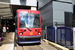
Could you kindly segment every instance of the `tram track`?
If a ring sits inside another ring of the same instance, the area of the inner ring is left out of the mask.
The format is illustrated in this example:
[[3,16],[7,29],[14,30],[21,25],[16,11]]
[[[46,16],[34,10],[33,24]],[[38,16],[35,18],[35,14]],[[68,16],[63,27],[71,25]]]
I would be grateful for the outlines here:
[[23,49],[28,50],[43,50],[43,48],[42,48],[38,45],[34,45],[30,46],[23,46]]
[[18,45],[16,49],[17,50],[43,50],[43,48],[42,48],[38,45],[34,45],[30,46],[32,45],[24,46],[20,46]]
[[24,50],[23,46],[22,45],[22,50]]
[[42,41],[41,40],[41,44],[31,44],[19,45],[17,44],[16,50],[58,50],[53,47],[49,45]]
[[38,45],[41,49],[42,50],[44,49],[42,48]]

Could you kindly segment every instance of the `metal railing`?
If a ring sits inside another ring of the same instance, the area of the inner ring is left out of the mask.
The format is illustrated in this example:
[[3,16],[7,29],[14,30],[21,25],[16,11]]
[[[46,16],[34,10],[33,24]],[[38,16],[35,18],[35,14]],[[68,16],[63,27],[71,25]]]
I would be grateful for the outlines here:
[[71,49],[73,48],[73,34],[72,30],[73,32],[72,28],[68,27],[57,27],[57,36],[56,34],[57,39],[57,43],[67,47]]
[[[53,27],[49,27],[51,26],[47,27],[47,30],[44,30],[47,32],[42,34],[44,34],[43,37],[43,38],[48,40],[59,44],[65,46],[63,47],[68,47],[69,49],[73,49],[73,29],[69,27],[57,27],[56,29]],[[56,34],[56,35],[55,36],[55,34]]]
[[51,41],[55,42],[55,28],[53,27],[47,27],[47,39]]

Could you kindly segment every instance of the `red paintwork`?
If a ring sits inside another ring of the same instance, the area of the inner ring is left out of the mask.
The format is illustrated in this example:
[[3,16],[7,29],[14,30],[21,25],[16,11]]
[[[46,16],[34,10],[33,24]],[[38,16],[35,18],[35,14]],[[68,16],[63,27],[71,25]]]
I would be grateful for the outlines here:
[[[18,34],[20,36],[35,36],[39,35],[38,32],[40,32],[41,33],[40,36],[42,33],[42,26],[41,21],[41,16],[39,11],[31,10],[19,9],[17,11],[17,22]],[[29,10],[31,14],[32,13],[39,14],[40,16],[40,25],[41,27],[39,28],[29,28],[33,31],[30,31],[33,32],[33,35],[30,35],[30,32],[27,28],[19,28],[19,12],[29,12]],[[18,33],[23,32],[23,35],[21,35]],[[37,29],[38,30],[39,29],[41,31],[34,31]],[[25,30],[27,31],[24,31]]]

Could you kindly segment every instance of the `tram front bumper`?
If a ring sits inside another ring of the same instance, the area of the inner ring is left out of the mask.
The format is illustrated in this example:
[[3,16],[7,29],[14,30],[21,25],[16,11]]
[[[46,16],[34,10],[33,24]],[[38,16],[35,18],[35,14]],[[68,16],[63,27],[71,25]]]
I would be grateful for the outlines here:
[[21,44],[25,44],[36,43],[40,43],[41,39],[40,41],[41,37],[41,34],[40,36],[18,36],[18,43]]
[[40,43],[40,41],[34,41],[22,42],[19,41],[18,43],[21,44],[29,44],[36,43]]
[[37,36],[18,36],[18,38],[41,38],[41,35]]

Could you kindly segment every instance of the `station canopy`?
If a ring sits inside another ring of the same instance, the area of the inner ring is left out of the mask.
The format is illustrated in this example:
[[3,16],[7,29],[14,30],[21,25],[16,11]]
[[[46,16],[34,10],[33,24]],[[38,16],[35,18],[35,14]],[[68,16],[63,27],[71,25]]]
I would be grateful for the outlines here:
[[29,6],[17,5],[12,4],[8,3],[0,3],[0,18],[3,19],[13,19],[14,18],[16,14],[16,10],[19,9],[30,9],[32,7]]

